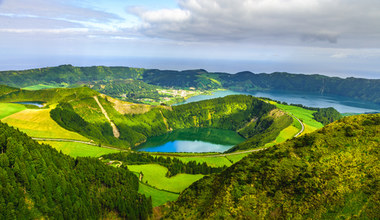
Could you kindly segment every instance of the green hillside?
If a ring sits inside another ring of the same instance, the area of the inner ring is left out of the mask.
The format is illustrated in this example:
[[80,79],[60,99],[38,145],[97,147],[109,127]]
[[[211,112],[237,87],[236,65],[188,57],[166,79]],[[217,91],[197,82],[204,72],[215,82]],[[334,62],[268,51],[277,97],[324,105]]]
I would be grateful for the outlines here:
[[[85,87],[79,88],[57,88],[38,90],[27,90],[15,88],[3,94],[0,94],[0,102],[16,102],[33,101],[37,101],[44,102],[50,104],[61,102],[66,102],[75,100],[79,100],[87,97],[91,97],[100,94],[97,92],[89,88]],[[0,91],[5,90],[6,86],[0,85]]]
[[19,71],[0,71],[0,84],[23,88],[21,87],[35,86],[41,84],[48,86],[82,84],[92,83],[96,81],[125,80],[123,79],[141,80],[146,83],[158,86],[181,88],[188,88],[192,87],[201,90],[217,89],[221,88],[239,91],[270,90],[291,91],[304,92],[318,94],[336,95],[369,101],[375,103],[380,104],[380,79],[345,78],[331,77],[316,74],[312,75],[304,74],[294,74],[283,72],[277,72],[269,74],[264,73],[256,74],[249,72],[240,72],[235,74],[221,73],[210,73],[203,69],[179,71],[135,68],[123,67],[107,67],[103,66],[81,67],[76,67],[69,65],[61,65],[63,66],[34,69]]
[[226,218],[249,219],[347,219],[351,218],[366,219],[379,219],[380,195],[380,189],[378,184],[380,173],[379,157],[380,135],[380,114],[374,115],[358,115],[344,118],[312,133],[291,140],[263,151],[251,154],[219,174],[206,177],[193,184],[181,194],[178,200],[163,210],[166,214],[164,218],[177,219],[221,219]]
[[[101,141],[105,143],[121,146],[133,147],[145,141],[148,137],[160,135],[173,130],[186,128],[205,127],[226,129],[236,131],[244,127],[254,118],[266,117],[270,120],[274,120],[278,116],[268,114],[276,107],[251,96],[237,95],[239,96],[231,96],[170,107],[164,107],[160,106],[152,108],[145,113],[137,114],[123,114],[115,109],[115,104],[107,98],[98,97],[101,104],[107,112],[110,118],[115,124],[120,134],[120,138],[115,138],[112,133],[112,129],[92,97],[69,103],[60,103],[57,108],[51,111],[51,117],[60,125],[68,130],[77,132],[89,138]],[[260,127],[260,133],[264,131],[272,124],[269,122]],[[277,134],[271,136],[265,141],[271,141],[275,139]],[[288,125],[292,122],[290,117]],[[250,130],[255,129],[253,126]]]
[[139,183],[137,177],[127,169],[118,169],[105,165],[96,158],[80,158],[74,159],[58,152],[47,145],[39,144],[24,134],[0,122],[0,219],[91,219],[112,218],[147,219],[152,210],[151,200],[142,195],[138,194]]

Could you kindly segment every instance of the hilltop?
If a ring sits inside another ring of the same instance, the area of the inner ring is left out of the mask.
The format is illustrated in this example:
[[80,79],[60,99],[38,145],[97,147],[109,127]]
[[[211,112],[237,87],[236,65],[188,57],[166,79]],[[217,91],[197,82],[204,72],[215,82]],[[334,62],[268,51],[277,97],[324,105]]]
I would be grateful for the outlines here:
[[345,117],[314,132],[259,152],[251,154],[219,174],[208,176],[193,184],[181,194],[178,200],[166,208],[164,218],[177,219],[214,219],[227,218],[250,219],[326,219],[347,218],[376,219],[380,217],[378,210],[380,206],[380,192],[378,184],[379,170],[380,114]]

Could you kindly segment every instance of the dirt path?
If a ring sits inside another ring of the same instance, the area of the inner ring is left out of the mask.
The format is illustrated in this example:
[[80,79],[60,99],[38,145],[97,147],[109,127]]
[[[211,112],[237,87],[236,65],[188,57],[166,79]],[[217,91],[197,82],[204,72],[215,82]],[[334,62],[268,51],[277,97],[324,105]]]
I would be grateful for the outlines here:
[[305,128],[304,124],[302,123],[300,119],[299,119],[293,115],[289,113],[288,113],[291,117],[295,118],[301,125],[302,126],[301,129],[294,137],[297,137],[304,132]]
[[103,107],[99,101],[97,96],[92,97],[94,98],[101,110],[104,115],[109,122],[111,126],[113,131],[114,137],[118,138],[120,137],[120,133],[117,128],[116,126],[111,120],[108,115],[106,111]]
[[[40,138],[32,137],[33,140],[40,141],[48,141],[65,142],[73,142],[85,144],[94,146],[98,146],[98,144],[92,142],[88,142],[84,141],[70,139],[52,138]],[[124,151],[130,151],[128,150],[122,149],[108,146],[102,145],[101,146],[101,147],[115,150]]]

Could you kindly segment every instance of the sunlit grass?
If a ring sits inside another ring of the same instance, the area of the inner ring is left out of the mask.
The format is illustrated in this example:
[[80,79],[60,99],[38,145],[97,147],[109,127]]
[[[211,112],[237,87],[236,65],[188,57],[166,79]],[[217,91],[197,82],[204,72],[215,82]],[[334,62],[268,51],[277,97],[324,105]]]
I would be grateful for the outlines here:
[[67,142],[47,141],[40,141],[40,143],[43,143],[48,144],[54,148],[58,151],[62,151],[62,153],[66,154],[73,157],[100,157],[101,155],[120,152],[117,150],[111,149],[94,146],[81,143],[71,142]]
[[202,178],[204,175],[199,174],[195,175],[185,174],[179,174],[169,178],[165,176],[168,170],[167,168],[156,164],[147,164],[145,165],[128,165],[128,169],[132,171],[137,173],[142,172],[144,176],[142,182],[146,183],[159,189],[167,190],[173,192],[181,192],[189,186],[194,182]]
[[57,124],[50,116],[50,109],[27,109],[20,112],[11,115],[3,119],[2,118],[2,122],[8,123],[8,124],[17,128],[32,137],[47,138],[55,138],[68,139],[81,140],[88,141],[88,138],[71,131],[66,130]]
[[141,183],[140,182],[138,192],[145,195],[147,197],[149,197],[149,195],[152,199],[152,203],[153,207],[156,207],[164,204],[169,201],[174,201],[178,198],[179,194],[172,193],[160,190],[154,188]]
[[21,111],[26,109],[26,107],[24,105],[12,103],[0,103],[0,119],[4,118],[8,116]]

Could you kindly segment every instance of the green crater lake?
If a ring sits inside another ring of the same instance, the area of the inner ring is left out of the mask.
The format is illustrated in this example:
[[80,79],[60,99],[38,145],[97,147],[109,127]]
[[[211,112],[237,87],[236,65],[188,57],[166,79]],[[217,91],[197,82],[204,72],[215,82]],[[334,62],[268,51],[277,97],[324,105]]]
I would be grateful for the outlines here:
[[187,129],[181,129],[166,133],[166,134],[149,138],[148,140],[137,148],[138,151],[155,152],[223,152],[229,149],[235,145],[240,143],[244,141],[245,139],[235,132],[229,130],[210,128],[191,128]]

